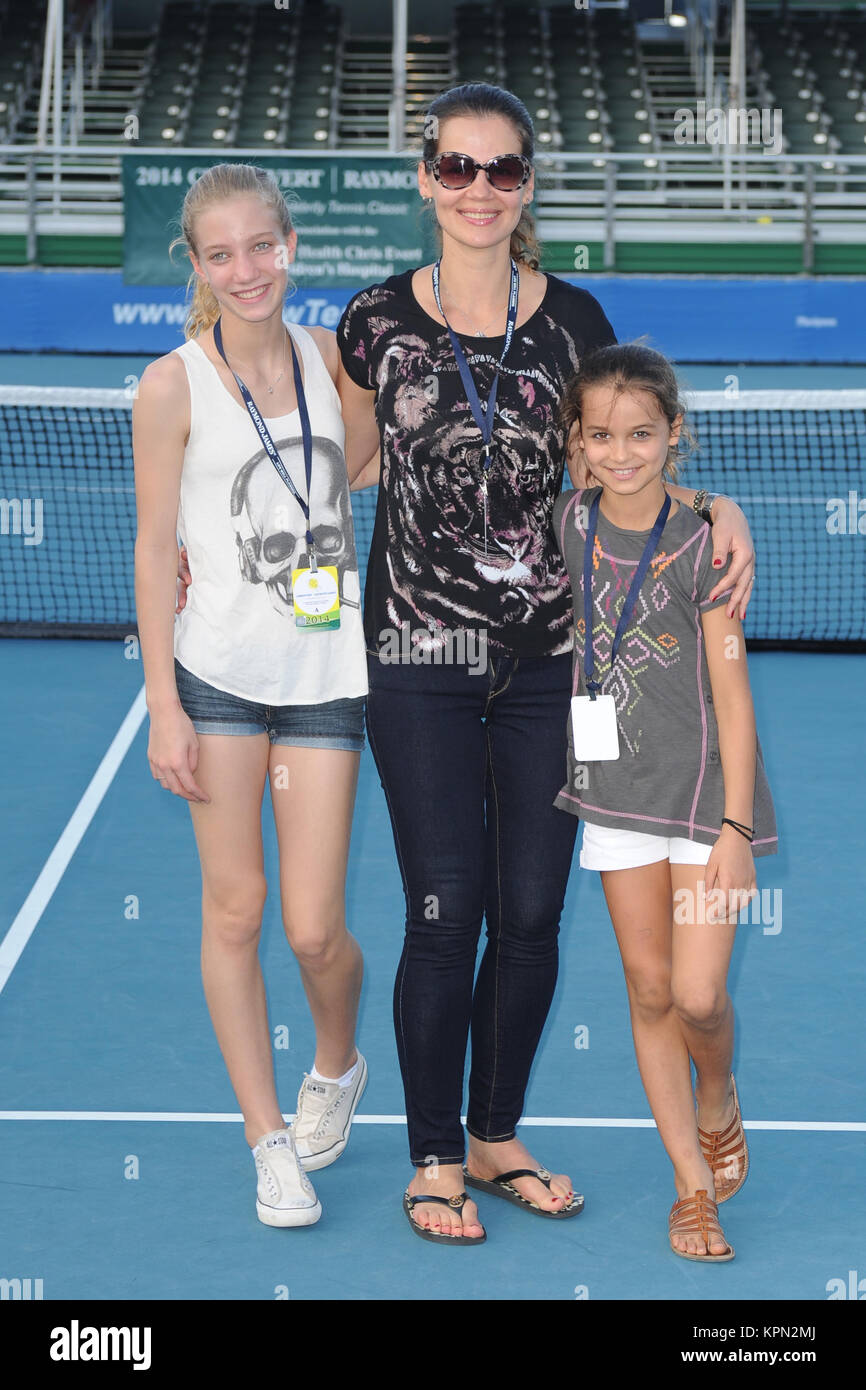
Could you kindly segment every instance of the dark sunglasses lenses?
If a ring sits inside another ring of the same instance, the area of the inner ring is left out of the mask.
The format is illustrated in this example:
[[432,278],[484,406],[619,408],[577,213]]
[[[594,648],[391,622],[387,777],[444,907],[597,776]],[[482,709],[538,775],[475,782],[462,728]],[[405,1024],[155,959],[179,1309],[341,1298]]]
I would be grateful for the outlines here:
[[467,156],[456,154],[448,154],[439,158],[438,163],[438,178],[445,188],[452,189],[458,189],[468,187],[474,179],[477,169],[475,162]]
[[[469,187],[473,181],[480,166],[468,156],[459,154],[447,154],[439,158],[438,165],[439,180],[445,188],[455,190]],[[527,173],[522,160],[519,156],[505,155],[493,159],[488,165],[487,174],[492,186],[500,191],[514,191],[526,181]]]
[[496,158],[492,161],[488,170],[488,176],[493,187],[503,191],[514,191],[526,181],[527,173],[523,162],[519,157],[507,155]]

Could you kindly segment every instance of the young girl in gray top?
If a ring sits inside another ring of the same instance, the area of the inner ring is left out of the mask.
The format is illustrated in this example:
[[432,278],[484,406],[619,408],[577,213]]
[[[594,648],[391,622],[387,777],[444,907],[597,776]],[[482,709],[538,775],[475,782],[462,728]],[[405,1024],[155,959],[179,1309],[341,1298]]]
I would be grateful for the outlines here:
[[[725,982],[739,913],[756,893],[754,857],[777,851],[774,810],[756,734],[741,621],[727,593],[710,600],[715,581],[709,527],[701,515],[670,496],[664,480],[673,479],[684,416],[673,368],[660,353],[635,344],[601,348],[585,358],[564,394],[563,414],[589,486],[560,496],[554,510],[555,533],[570,576],[575,608],[574,696],[568,731],[568,779],[554,803],[585,821],[580,866],[599,871],[625,970],[638,1065],[649,1103],[674,1170],[677,1198],[669,1217],[669,1239],[674,1253],[693,1260],[726,1261],[734,1257],[719,1224],[718,1205],[740,1189],[748,1169],[748,1153],[731,1065],[734,1017]],[[689,1059],[697,1069],[696,1114]]]

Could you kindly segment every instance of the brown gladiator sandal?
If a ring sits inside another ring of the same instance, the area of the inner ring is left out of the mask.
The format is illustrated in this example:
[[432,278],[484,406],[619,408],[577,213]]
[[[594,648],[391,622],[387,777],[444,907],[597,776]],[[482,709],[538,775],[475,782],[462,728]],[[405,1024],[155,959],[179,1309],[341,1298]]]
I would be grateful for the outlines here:
[[722,1131],[707,1132],[698,1127],[699,1138],[702,1152],[713,1174],[716,1204],[720,1204],[730,1199],[743,1186],[749,1170],[749,1157],[735,1081],[732,1073],[731,1078],[734,1094],[735,1110],[734,1117]]
[[[704,1262],[723,1262],[733,1260],[735,1252],[727,1242],[719,1222],[716,1203],[703,1188],[692,1197],[683,1198],[674,1204],[669,1215],[669,1237],[672,1251],[677,1255],[689,1260]],[[673,1242],[673,1235],[696,1234],[702,1238],[706,1246],[706,1253],[702,1254],[687,1252],[676,1247]],[[726,1241],[727,1249],[724,1254],[709,1254],[710,1235],[717,1235]]]

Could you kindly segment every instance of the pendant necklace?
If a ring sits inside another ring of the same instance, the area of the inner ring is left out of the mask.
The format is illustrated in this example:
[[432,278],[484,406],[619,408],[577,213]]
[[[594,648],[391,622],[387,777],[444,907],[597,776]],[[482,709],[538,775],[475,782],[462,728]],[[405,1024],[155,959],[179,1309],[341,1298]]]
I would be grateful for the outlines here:
[[[474,336],[481,338],[488,336],[486,330],[498,319],[501,312],[501,309],[488,323],[483,329],[478,329],[476,325],[476,330]],[[464,311],[452,301],[452,303],[464,317],[468,319],[468,314]]]
[[[280,373],[273,383],[265,388],[268,394],[272,395],[276,386],[277,386],[284,376],[286,367],[287,345],[288,333],[284,341],[284,356],[283,367]],[[240,363],[242,367],[245,365]]]

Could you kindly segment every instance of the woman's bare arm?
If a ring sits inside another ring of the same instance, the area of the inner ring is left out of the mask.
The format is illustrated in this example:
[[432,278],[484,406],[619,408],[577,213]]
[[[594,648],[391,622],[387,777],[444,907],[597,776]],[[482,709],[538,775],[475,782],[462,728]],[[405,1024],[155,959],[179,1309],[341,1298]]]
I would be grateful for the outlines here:
[[[713,547],[713,566],[721,571],[730,557],[730,563],[709,596],[714,599],[731,588],[731,595],[725,611],[729,617],[739,616],[741,620],[745,617],[754,582],[755,568],[754,544],[746,516],[737,504],[728,496],[719,496],[713,505],[711,535]],[[669,484],[666,489],[687,507],[692,507],[697,490]]]
[[149,365],[142,376],[133,409],[132,419],[137,521],[137,536],[135,545],[136,601],[149,707],[178,704],[173,665],[173,617],[175,605],[176,532],[182,464],[186,437],[189,431],[189,396],[183,364],[175,357],[167,356]]
[[306,330],[315,341],[330,375],[336,386],[339,364],[339,353],[336,334],[334,331],[318,326],[311,326]]
[[[317,342],[331,376],[340,391],[342,384],[340,380],[341,368],[339,349],[336,334],[324,328],[312,328],[308,330]],[[350,489],[356,491],[379,484],[381,458],[378,443],[378,427],[376,427],[375,451],[359,472],[350,473]],[[361,397],[369,397],[370,401],[354,402],[363,426],[368,428],[370,410],[374,393],[361,391]],[[344,422],[346,418],[346,409],[341,391],[341,403]],[[349,430],[347,424],[347,464],[349,447],[348,440]],[[346,392],[351,409],[352,405],[350,393]],[[354,386],[344,373],[345,381]],[[354,469],[355,457],[353,451],[352,465]]]
[[379,432],[374,410],[375,392],[358,387],[348,375],[340,361],[337,381],[346,433],[345,453],[349,480],[353,486],[359,476],[370,464],[379,449],[380,443]]
[[171,790],[189,799],[208,800],[193,778],[195,733],[179,702],[174,671],[174,617],[176,598],[177,518],[184,450],[190,423],[189,392],[184,367],[178,358],[169,355],[149,365],[142,377],[133,409],[133,447],[138,528],[135,546],[135,596],[151,732],[148,755],[153,775]]
[[[745,643],[739,616],[730,617],[723,606],[702,613],[708,669],[719,736],[719,748],[724,784],[724,816],[751,829],[754,811],[757,736],[748,673]],[[744,835],[730,825],[723,825],[707,865],[706,890],[721,889],[734,911],[743,908],[756,889],[756,879],[751,847]]]
[[380,480],[381,466],[381,453],[378,449],[376,453],[362,469],[351,484],[351,491],[357,491],[367,487],[377,486]]

